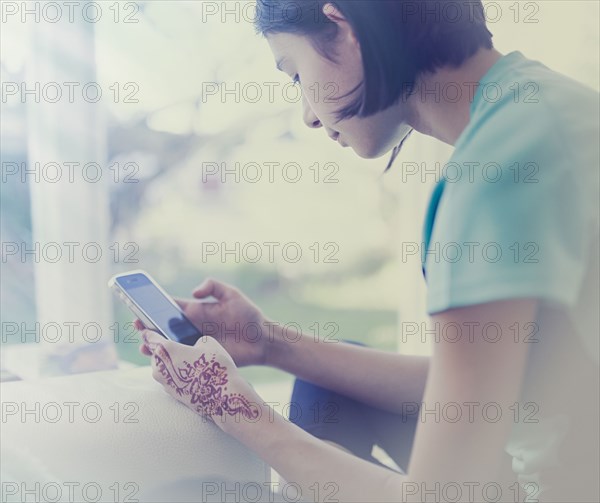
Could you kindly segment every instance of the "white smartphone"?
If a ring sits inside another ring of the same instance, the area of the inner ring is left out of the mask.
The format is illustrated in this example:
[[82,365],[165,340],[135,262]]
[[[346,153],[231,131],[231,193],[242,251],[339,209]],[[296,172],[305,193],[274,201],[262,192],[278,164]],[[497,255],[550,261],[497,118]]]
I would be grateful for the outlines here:
[[187,345],[194,345],[202,334],[184,314],[174,300],[143,270],[135,270],[115,275],[109,280],[108,285],[127,306],[144,324],[147,328],[156,330],[166,338]]

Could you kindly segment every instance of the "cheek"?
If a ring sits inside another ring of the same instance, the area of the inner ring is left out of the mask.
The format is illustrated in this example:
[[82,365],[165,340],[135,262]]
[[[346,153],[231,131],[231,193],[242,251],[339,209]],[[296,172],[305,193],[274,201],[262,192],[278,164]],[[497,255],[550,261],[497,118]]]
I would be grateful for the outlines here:
[[304,72],[307,77],[303,77],[303,92],[309,105],[324,125],[339,132],[343,127],[344,121],[337,123],[337,111],[350,104],[357,95],[352,92],[361,78],[353,74],[356,72],[348,71],[340,72],[339,68],[328,62],[313,63],[309,71]]
[[338,93],[339,85],[333,80],[322,79],[318,80],[313,79],[308,81],[307,85],[303,83],[302,93],[308,105],[324,126],[337,130],[336,124],[337,120],[336,112],[343,106],[338,98]]
[[357,93],[350,93],[362,81],[362,70],[358,63],[346,64],[343,71],[337,66],[327,61],[314,59],[303,65],[301,77],[302,83],[302,92],[307,104],[325,127],[340,133],[341,140],[355,151],[360,157],[367,158],[379,157],[389,150],[390,138],[390,128],[385,117],[378,115],[366,118],[354,117],[337,122],[337,112],[351,103],[357,97]]

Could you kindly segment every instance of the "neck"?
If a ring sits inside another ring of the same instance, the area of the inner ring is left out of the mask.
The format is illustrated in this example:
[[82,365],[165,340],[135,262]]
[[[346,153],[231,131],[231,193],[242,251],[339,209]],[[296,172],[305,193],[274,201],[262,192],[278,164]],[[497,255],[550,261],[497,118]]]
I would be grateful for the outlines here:
[[444,68],[423,76],[417,81],[415,92],[408,100],[412,118],[409,123],[414,129],[422,133],[436,138],[448,144],[453,145],[466,127],[470,119],[470,109],[477,83],[503,54],[494,49],[481,49],[458,68]]

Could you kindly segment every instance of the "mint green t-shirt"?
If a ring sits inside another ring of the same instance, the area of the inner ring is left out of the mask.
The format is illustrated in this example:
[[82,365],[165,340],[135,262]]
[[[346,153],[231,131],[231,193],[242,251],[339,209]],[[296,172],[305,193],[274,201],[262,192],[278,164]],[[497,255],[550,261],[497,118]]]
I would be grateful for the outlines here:
[[537,298],[541,303],[535,324],[500,336],[530,341],[526,372],[517,411],[502,411],[515,416],[512,434],[506,447],[517,479],[533,501],[598,501],[598,426],[599,296],[599,136],[599,93],[515,51],[500,58],[480,81],[473,94],[468,125],[455,144],[455,150],[433,192],[424,225],[423,269],[427,280],[427,311],[431,314],[458,307],[514,298]]

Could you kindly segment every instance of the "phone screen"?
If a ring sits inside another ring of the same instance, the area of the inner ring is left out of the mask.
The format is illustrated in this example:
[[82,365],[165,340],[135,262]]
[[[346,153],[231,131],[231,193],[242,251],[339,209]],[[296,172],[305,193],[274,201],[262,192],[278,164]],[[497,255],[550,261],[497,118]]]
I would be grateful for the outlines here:
[[200,331],[178,310],[150,280],[146,275],[138,273],[117,278],[117,281],[122,288],[147,314],[158,328],[170,339],[188,345],[193,345],[202,335]]

